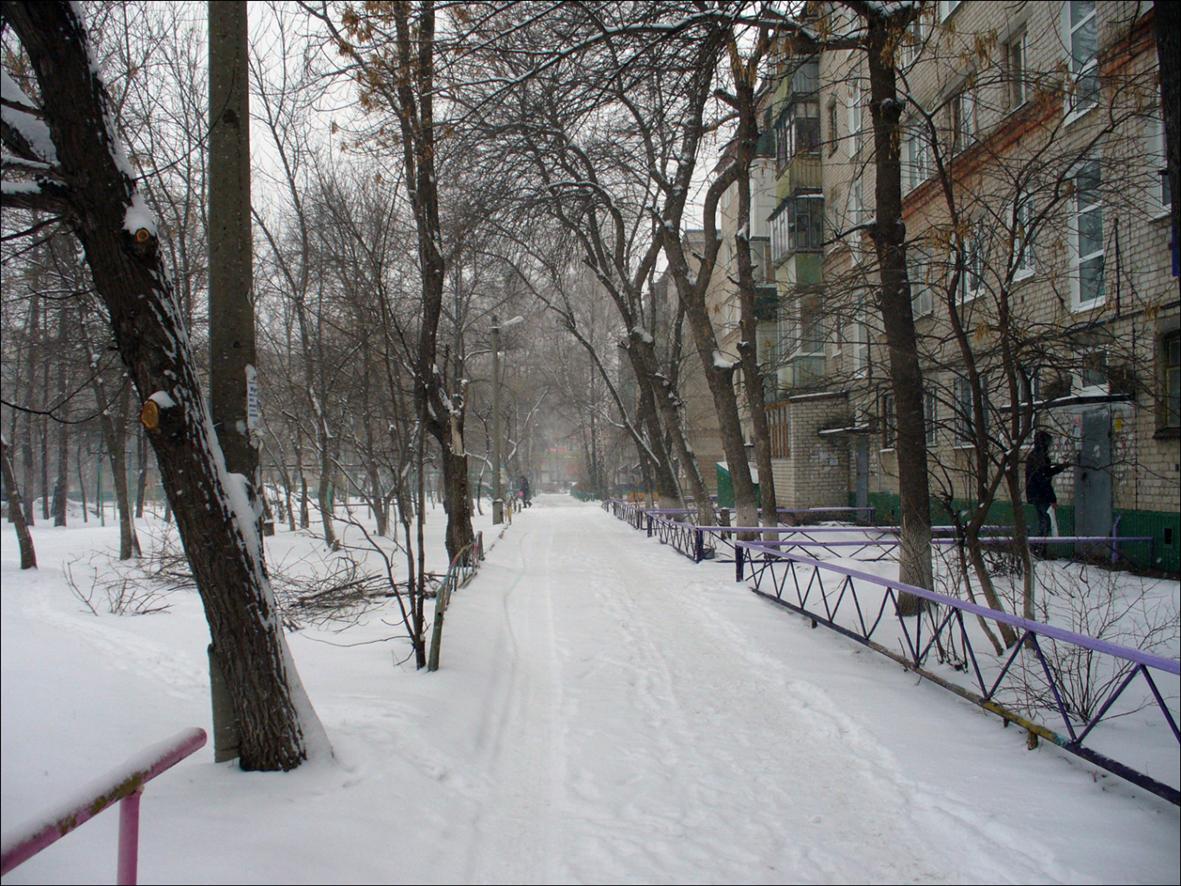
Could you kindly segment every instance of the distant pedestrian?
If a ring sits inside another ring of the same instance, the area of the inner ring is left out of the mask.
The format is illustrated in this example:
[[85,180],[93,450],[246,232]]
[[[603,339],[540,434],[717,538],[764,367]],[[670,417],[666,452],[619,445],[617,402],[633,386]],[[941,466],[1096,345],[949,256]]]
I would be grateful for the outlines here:
[[1035,435],[1034,448],[1027,460],[1025,470],[1026,500],[1034,506],[1038,520],[1038,537],[1050,537],[1052,526],[1050,509],[1057,504],[1052,478],[1070,466],[1068,463],[1050,463],[1050,453],[1051,433],[1045,430],[1038,430]]
[[519,479],[519,489],[523,505],[527,507],[531,506],[531,489],[528,479],[522,474]]

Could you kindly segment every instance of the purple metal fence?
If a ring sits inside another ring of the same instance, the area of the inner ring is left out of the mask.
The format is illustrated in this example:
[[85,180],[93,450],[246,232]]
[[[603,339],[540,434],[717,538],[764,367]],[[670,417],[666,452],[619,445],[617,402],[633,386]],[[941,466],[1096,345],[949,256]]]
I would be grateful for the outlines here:
[[149,747],[107,774],[98,789],[86,798],[72,802],[48,817],[27,825],[4,837],[0,860],[0,875],[7,873],[116,802],[120,804],[120,819],[118,845],[117,882],[120,886],[136,883],[138,864],[138,834],[140,799],[146,783],[202,747],[208,739],[205,730],[196,727],[184,730],[168,740]]
[[[1181,746],[1181,732],[1151,672],[1181,676],[1181,662],[1143,651],[1130,648],[937,593],[859,570],[795,553],[788,553],[766,543],[739,541],[736,547],[745,550],[753,592],[872,648],[943,687],[1105,769],[1180,806],[1181,794],[1178,789],[1084,744],[1137,677],[1142,677],[1158,710],[1176,742]],[[1039,637],[1119,660],[1122,676],[1092,716],[1074,718],[1063,697],[1061,675],[1045,655]],[[1012,687],[1005,678],[1019,679],[1012,668],[1022,650],[1031,649],[1066,731],[1066,736],[1005,708],[995,700],[999,689]],[[971,615],[1013,628],[1019,635],[996,677],[986,680],[963,615]],[[942,651],[943,645],[954,636],[966,651],[973,690],[930,672],[925,666],[933,650]],[[924,618],[901,615],[898,596],[904,593],[923,599],[928,607],[929,637],[923,637]],[[902,634],[903,655],[876,642],[872,638],[893,615]],[[863,596],[868,588],[881,595],[881,601],[863,607]]]

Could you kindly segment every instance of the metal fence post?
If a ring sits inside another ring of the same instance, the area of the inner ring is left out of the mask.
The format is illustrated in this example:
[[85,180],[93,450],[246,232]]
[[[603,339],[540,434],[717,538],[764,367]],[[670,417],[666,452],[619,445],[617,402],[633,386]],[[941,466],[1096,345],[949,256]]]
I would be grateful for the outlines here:
[[117,883],[121,886],[134,886],[137,881],[138,857],[138,838],[140,803],[142,792],[142,787],[120,800],[117,873]]

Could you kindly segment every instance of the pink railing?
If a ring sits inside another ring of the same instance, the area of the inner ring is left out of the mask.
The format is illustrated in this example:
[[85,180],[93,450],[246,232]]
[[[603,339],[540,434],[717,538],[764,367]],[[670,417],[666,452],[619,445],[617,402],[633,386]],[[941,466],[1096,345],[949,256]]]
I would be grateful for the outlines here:
[[194,727],[183,731],[165,741],[149,747],[110,772],[85,795],[67,804],[55,813],[27,825],[4,837],[0,861],[0,875],[7,873],[116,802],[120,802],[120,816],[117,879],[119,885],[136,884],[138,859],[138,838],[140,798],[146,783],[201,748],[207,741],[206,731]]

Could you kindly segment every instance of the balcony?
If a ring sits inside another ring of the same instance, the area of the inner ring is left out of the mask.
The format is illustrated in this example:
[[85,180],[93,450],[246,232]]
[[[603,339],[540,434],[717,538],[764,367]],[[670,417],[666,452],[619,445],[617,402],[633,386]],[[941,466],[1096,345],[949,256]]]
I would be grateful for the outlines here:
[[776,183],[776,198],[780,200],[803,190],[819,190],[822,186],[822,169],[820,155],[816,153],[799,153],[790,159],[779,174]]

